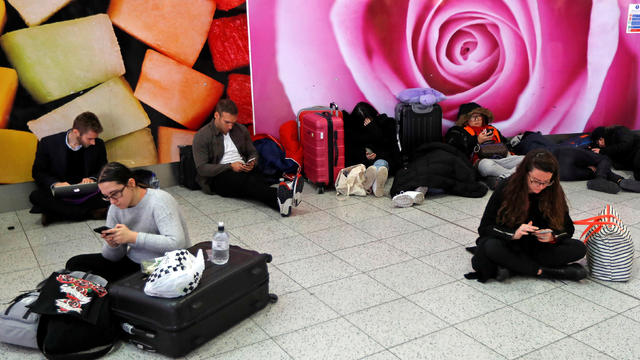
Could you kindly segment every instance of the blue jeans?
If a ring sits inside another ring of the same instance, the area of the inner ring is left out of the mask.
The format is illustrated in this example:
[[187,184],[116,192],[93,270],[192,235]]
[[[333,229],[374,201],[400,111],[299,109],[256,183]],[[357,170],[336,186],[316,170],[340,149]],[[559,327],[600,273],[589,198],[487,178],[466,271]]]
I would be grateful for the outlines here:
[[389,169],[389,164],[386,160],[382,159],[376,159],[372,166],[375,166],[377,170],[378,169],[382,167],[387,167],[385,168]]

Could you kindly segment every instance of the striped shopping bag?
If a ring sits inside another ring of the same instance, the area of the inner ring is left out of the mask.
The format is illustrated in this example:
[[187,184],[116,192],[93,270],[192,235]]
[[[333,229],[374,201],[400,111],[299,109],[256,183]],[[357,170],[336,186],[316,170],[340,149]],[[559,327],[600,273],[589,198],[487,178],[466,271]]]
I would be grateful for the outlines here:
[[587,247],[587,257],[588,265],[592,277],[597,279],[609,281],[629,281],[631,274],[634,252],[634,247],[631,235],[627,228],[619,218],[618,214],[611,205],[606,205],[604,209],[597,216],[581,220],[573,221],[577,225],[588,225],[581,236]]

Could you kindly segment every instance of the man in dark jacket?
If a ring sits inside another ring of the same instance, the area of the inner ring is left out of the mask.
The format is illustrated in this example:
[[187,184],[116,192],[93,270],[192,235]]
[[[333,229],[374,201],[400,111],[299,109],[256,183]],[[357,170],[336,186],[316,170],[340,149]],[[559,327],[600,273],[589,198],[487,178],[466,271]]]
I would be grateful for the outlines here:
[[236,124],[238,111],[234,102],[229,99],[221,99],[216,106],[213,121],[202,127],[195,135],[193,141],[193,155],[198,175],[196,179],[205,193],[216,193],[221,196],[226,197],[255,199],[274,209],[280,211],[281,216],[289,216],[291,212],[291,207],[299,204],[300,196],[304,182],[299,173],[290,185],[284,182],[280,183],[277,189],[267,185],[262,174],[255,167],[258,161],[258,153],[251,140],[248,130],[242,124]]
[[54,198],[52,190],[56,187],[83,183],[95,183],[101,169],[107,162],[106,149],[103,141],[97,137],[102,131],[102,127],[96,115],[90,112],[84,112],[77,116],[70,130],[42,138],[38,144],[32,171],[32,175],[38,187],[30,196],[30,201],[35,205],[31,212],[42,212],[42,224],[46,226],[53,221],[64,220],[80,221],[90,218],[99,219],[105,218],[107,208],[110,204],[102,199],[98,190],[94,193],[78,198],[68,198],[64,199]]
[[593,130],[591,137],[593,142],[592,151],[609,157],[612,161],[615,168],[629,170],[633,171],[635,180],[640,180],[640,136],[632,132],[629,128],[622,126],[611,126],[609,127],[599,127]]

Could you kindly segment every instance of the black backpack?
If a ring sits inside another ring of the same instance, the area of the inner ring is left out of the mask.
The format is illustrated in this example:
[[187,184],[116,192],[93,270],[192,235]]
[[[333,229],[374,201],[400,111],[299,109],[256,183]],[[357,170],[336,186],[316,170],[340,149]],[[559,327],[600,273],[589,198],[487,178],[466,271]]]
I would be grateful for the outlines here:
[[197,172],[195,163],[193,155],[192,145],[180,145],[179,148],[179,153],[180,157],[178,178],[179,184],[189,189],[193,190],[197,190],[201,189],[200,185],[196,181]]

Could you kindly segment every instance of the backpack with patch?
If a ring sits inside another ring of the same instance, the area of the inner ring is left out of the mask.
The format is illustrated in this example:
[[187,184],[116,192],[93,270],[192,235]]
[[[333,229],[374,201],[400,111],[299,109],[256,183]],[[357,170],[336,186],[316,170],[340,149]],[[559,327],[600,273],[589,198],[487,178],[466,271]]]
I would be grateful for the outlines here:
[[52,273],[43,286],[37,300],[29,306],[32,311],[41,314],[37,332],[37,345],[47,359],[68,360],[97,358],[109,352],[117,340],[118,332],[117,323],[112,320],[106,288],[107,281],[99,276],[80,272],[61,271]]

